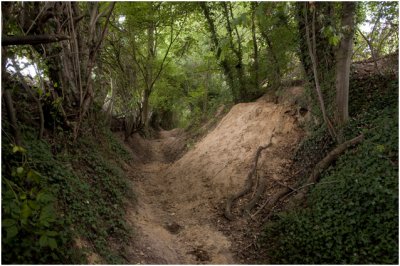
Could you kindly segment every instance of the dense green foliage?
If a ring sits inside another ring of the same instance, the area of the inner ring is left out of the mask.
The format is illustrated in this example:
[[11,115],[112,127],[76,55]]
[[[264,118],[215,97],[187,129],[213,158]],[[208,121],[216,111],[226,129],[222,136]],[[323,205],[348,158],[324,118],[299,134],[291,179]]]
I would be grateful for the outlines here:
[[101,60],[106,71],[102,74],[101,79],[108,84],[107,107],[111,115],[123,118],[126,124],[125,129],[128,135],[135,131],[140,131],[146,119],[150,119],[153,128],[189,127],[207,120],[223,104],[253,100],[261,96],[267,89],[277,89],[282,81],[297,66],[296,53],[296,27],[293,14],[294,6],[288,3],[252,4],[243,2],[239,3],[207,3],[206,7],[209,11],[209,22],[198,3],[148,3],[122,3],[117,6],[110,31],[105,40],[105,47]]
[[[38,172],[35,166],[37,151],[44,147],[44,143],[38,143],[36,150],[27,152],[24,148],[17,146],[9,147],[10,143],[3,138],[2,160],[9,163],[2,165],[2,230],[3,234],[2,243],[3,251],[2,249],[3,263],[29,263],[36,262],[41,263],[52,262],[64,259],[69,256],[68,249],[61,253],[57,246],[68,245],[69,240],[64,228],[64,220],[59,218],[55,210],[56,199],[55,195],[60,191],[55,187],[50,184],[49,177]],[[52,157],[48,157],[46,163],[53,163]],[[42,150],[39,154],[43,157]],[[44,148],[44,151],[50,152]]]
[[[54,139],[58,145],[51,145],[46,141],[36,139],[35,130],[29,127],[23,127],[25,148],[15,146],[11,148],[7,135],[3,135],[3,147],[2,160],[8,163],[2,165],[2,222],[3,236],[2,241],[3,247],[2,251],[3,263],[19,263],[23,264],[42,263],[86,263],[84,252],[96,252],[107,263],[124,263],[120,255],[121,251],[111,247],[111,242],[116,242],[118,247],[128,240],[130,233],[124,222],[124,200],[128,198],[132,199],[131,192],[118,162],[112,158],[130,159],[129,155],[113,136],[107,132],[97,134],[97,138],[91,137],[81,138],[76,144],[72,144],[71,137],[60,131]],[[81,250],[77,245],[78,240],[88,242],[86,249]]]
[[[267,226],[265,233],[265,243],[274,245],[268,247],[272,263],[321,264],[394,264],[398,263],[398,106],[397,102],[398,92],[398,82],[392,78],[373,77],[365,80],[355,80],[352,84],[353,113],[354,118],[349,124],[345,131],[348,139],[362,132],[365,136],[365,140],[358,147],[348,151],[338,160],[334,168],[330,168],[323,176],[320,183],[315,186],[310,193],[306,209],[301,209],[277,215]],[[368,97],[357,97],[357,95],[368,95]],[[314,139],[318,139],[318,135],[314,135]]]

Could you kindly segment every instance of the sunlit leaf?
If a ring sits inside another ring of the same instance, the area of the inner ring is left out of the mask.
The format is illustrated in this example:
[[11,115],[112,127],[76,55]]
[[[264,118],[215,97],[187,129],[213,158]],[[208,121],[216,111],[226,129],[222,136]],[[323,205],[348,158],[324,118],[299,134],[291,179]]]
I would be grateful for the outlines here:
[[18,175],[22,174],[24,170],[24,168],[22,167],[18,167],[17,170],[16,169]]

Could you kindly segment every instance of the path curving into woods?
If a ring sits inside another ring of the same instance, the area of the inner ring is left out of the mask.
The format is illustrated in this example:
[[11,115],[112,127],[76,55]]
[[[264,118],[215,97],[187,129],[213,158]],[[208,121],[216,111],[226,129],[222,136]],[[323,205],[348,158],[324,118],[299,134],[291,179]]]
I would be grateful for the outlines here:
[[[299,115],[294,104],[287,103],[275,104],[266,98],[250,103],[243,103],[235,105],[216,127],[177,160],[173,160],[179,152],[183,150],[185,143],[185,134],[182,130],[160,131],[158,137],[150,140],[134,135],[126,144],[132,152],[134,159],[128,169],[128,174],[132,179],[133,188],[137,196],[137,203],[128,209],[127,221],[135,230],[134,242],[129,248],[129,263],[135,264],[233,264],[258,262],[246,250],[254,244],[257,237],[251,229],[262,224],[256,216],[252,219],[242,217],[236,208],[232,211],[236,218],[232,222],[223,217],[224,205],[231,194],[239,191],[243,188],[255,153],[258,147],[267,144],[271,139],[272,145],[263,151],[258,162],[257,181],[263,177],[266,182],[266,190],[254,211],[279,188],[279,183],[290,183],[287,170],[296,147],[303,135],[298,126]],[[245,204],[246,197],[237,201],[236,205]]]

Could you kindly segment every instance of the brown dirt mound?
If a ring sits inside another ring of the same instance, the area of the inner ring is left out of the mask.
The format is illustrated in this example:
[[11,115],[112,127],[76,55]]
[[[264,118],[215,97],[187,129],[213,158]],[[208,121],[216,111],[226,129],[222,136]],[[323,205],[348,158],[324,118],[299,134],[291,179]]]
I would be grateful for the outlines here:
[[276,104],[261,100],[253,103],[242,103],[234,106],[212,131],[176,162],[172,163],[169,157],[177,148],[177,144],[182,145],[184,134],[178,130],[161,132],[159,138],[154,140],[144,140],[137,135],[130,139],[128,144],[138,158],[131,166],[131,175],[134,179],[134,187],[138,195],[138,206],[134,209],[130,209],[128,220],[137,228],[138,240],[131,249],[131,263],[163,263],[181,264],[185,263],[196,264],[200,263],[221,264],[243,263],[238,250],[243,249],[242,242],[245,243],[244,227],[248,224],[248,220],[240,219],[233,223],[228,223],[222,215],[222,208],[228,196],[242,189],[254,154],[258,147],[267,143],[273,133],[272,146],[263,152],[259,162],[259,174],[267,179],[267,191],[264,198],[273,193],[276,185],[272,179],[287,181],[285,170],[290,162],[292,154],[303,133],[297,126],[295,109],[292,105]]
[[[287,107],[265,102],[257,102],[253,103],[242,103],[234,106],[216,128],[191,150],[169,168],[167,174],[174,177],[175,181],[174,192],[178,194],[179,200],[191,201],[195,198],[199,198],[201,201],[205,191],[219,199],[225,198],[229,194],[242,187],[244,183],[253,156],[255,151],[259,146],[267,144],[273,131],[275,136],[272,140],[274,145],[281,145],[285,142],[290,142],[297,135],[293,117],[285,114]],[[267,163],[272,164],[279,158],[269,158]],[[187,189],[191,189],[191,193],[186,193]],[[204,189],[205,183],[208,187]]]

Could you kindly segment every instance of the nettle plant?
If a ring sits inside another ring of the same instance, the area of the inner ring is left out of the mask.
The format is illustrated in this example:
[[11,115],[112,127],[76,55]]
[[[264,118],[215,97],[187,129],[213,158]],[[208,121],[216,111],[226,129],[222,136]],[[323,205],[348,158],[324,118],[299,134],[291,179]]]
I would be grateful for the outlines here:
[[40,173],[31,168],[31,164],[25,148],[11,144],[11,149],[2,156],[11,162],[8,166],[8,170],[3,168],[2,181],[2,228],[3,262],[23,263],[36,262],[45,262],[56,261],[58,258],[56,251],[62,240],[57,230],[61,223],[57,216],[55,207],[56,197],[51,193],[42,177]]

